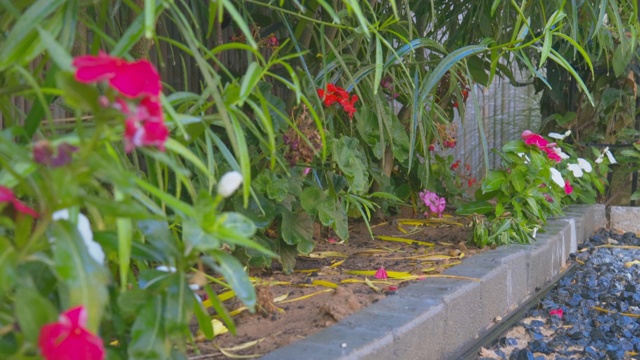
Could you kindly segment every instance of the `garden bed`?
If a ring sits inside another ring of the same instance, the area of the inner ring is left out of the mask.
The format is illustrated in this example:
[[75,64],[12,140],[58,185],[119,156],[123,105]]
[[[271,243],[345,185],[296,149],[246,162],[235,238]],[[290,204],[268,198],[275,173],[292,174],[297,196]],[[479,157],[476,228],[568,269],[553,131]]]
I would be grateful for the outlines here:
[[[263,359],[361,359],[415,358],[438,359],[450,358],[462,350],[518,306],[527,300],[562,271],[567,258],[596,226],[604,224],[604,209],[600,206],[575,206],[568,208],[566,217],[550,221],[533,246],[513,245],[475,255],[450,268],[442,267],[441,275],[452,276],[406,281],[392,296],[390,292],[379,294],[366,284],[361,283],[341,285],[344,290],[326,292],[301,301],[273,304],[285,311],[251,316],[245,313],[236,318],[240,337],[222,336],[211,342],[198,342],[199,354],[193,354],[192,359],[223,358],[226,351],[228,355],[265,355]],[[430,234],[440,233],[445,244],[455,244],[454,229],[464,230],[466,227],[428,227],[415,239],[421,241],[434,241]],[[355,235],[349,243],[355,253],[374,248],[379,240],[371,240],[366,231],[353,229]],[[306,294],[322,291],[321,287],[294,287],[289,290],[272,285],[269,298],[276,298],[290,291],[288,299],[294,299]],[[415,272],[423,268],[411,261],[391,260],[386,270]],[[379,246],[408,252],[424,252],[420,245],[389,242],[382,242]],[[359,269],[372,271],[383,264],[381,257],[367,257],[366,260],[351,260],[353,269],[357,264],[365,265]],[[311,260],[301,259],[298,268],[313,268],[330,265],[331,259]],[[377,234],[398,236],[397,222],[392,222],[386,226],[373,227]],[[346,251],[342,244],[331,244],[321,241],[316,251]],[[298,310],[300,315],[293,318],[303,321],[298,324],[286,319],[284,314],[294,313]],[[304,284],[311,274],[295,273]],[[275,270],[270,278],[277,280],[281,275]],[[373,283],[382,290],[390,285]],[[337,309],[350,307],[352,311],[341,312]],[[348,269],[346,260],[339,268]],[[467,254],[475,253],[467,247]],[[448,259],[449,264],[457,260]],[[373,275],[366,277],[375,280]]]
[[[286,275],[276,263],[268,270],[252,272],[258,295],[258,306],[255,315],[242,310],[234,317],[237,327],[238,336],[233,336],[229,333],[217,336],[213,341],[198,339],[198,349],[201,355],[193,354],[194,358],[214,358],[228,355],[257,356],[262,355],[297,341],[333,325],[359,310],[388,297],[393,297],[410,283],[424,281],[429,278],[444,277],[461,280],[472,277],[458,277],[441,274],[446,269],[460,264],[462,260],[486,250],[476,248],[467,243],[471,229],[468,218],[446,215],[441,218],[425,218],[420,214],[416,215],[409,211],[382,222],[373,223],[373,240],[364,222],[351,227],[349,242],[340,243],[332,234],[318,234],[316,249],[308,256],[298,256],[294,274]],[[243,309],[242,303],[229,300],[226,304],[230,310]],[[384,280],[380,268],[385,269],[388,278]]]

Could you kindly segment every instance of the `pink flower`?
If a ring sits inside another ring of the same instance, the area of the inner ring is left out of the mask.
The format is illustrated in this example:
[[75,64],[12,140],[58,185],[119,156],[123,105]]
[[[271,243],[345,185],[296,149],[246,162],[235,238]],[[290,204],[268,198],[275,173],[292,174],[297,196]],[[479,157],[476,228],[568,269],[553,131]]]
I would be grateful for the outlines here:
[[573,192],[573,188],[568,180],[566,180],[565,183],[564,189],[566,194],[568,195],[572,193]]
[[125,132],[124,136],[125,146],[125,152],[131,152],[135,147],[148,146],[156,146],[159,150],[164,151],[164,145],[169,135],[169,131],[163,122],[157,121],[141,121],[134,117],[125,120]]
[[41,328],[38,343],[40,349],[43,357],[47,360],[100,360],[105,358],[105,351],[102,339],[86,329],[87,314],[86,310],[82,305],[68,310],[59,316],[58,322],[45,325]]
[[5,203],[11,203],[15,209],[17,211],[23,214],[28,215],[34,218],[38,218],[38,213],[33,209],[29,207],[17,199],[14,194],[12,190],[6,187],[0,185],[0,204]]
[[539,149],[543,150],[543,148],[547,146],[548,142],[547,140],[546,140],[541,136],[537,134],[533,133],[529,130],[525,130],[521,135],[523,141],[528,145],[534,145],[538,147]]
[[554,202],[553,196],[552,198],[548,193],[544,193],[544,196],[547,202],[552,203]]
[[[440,217],[442,217],[442,213],[445,209],[446,205],[446,200],[444,197],[440,197],[435,193],[425,190],[419,193],[419,197],[423,200],[424,204],[429,208],[431,212],[436,214]],[[426,212],[424,216],[429,216]]]
[[158,96],[161,91],[161,84],[158,72],[154,65],[146,60],[140,60],[132,62],[127,62],[126,60],[111,56],[101,51],[97,56],[91,55],[81,56],[74,59],[72,64],[76,69],[75,77],[77,81],[84,83],[91,83],[101,81],[108,81],[110,86],[126,97],[135,98],[142,96]]
[[55,148],[46,140],[42,140],[35,143],[32,150],[33,157],[35,162],[54,168],[63,166],[69,164],[72,160],[72,153],[77,151],[78,148],[67,143],[63,143]]
[[384,280],[388,279],[388,275],[386,271],[382,265],[377,271],[374,276],[376,279],[380,279]]
[[549,311],[549,314],[552,316],[557,316],[558,318],[562,318],[563,316],[563,310],[559,308],[560,309],[554,309]]

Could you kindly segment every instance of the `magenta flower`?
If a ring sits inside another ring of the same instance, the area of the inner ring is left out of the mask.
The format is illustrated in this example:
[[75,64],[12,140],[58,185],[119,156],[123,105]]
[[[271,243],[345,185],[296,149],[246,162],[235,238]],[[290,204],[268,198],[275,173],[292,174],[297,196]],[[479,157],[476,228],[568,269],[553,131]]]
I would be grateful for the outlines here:
[[552,316],[557,316],[558,318],[562,318],[563,316],[563,311],[560,307],[559,309],[554,309],[549,311],[549,314]]
[[571,194],[573,192],[573,188],[570,184],[569,180],[565,180],[564,190],[567,195]]
[[58,322],[45,325],[41,328],[38,343],[42,356],[47,360],[100,360],[105,359],[105,351],[102,339],[98,336],[90,332],[85,328],[87,320],[87,312],[83,305],[68,310],[59,316]]
[[16,198],[16,197],[12,190],[6,187],[0,185],[0,204],[7,203],[11,203],[15,209],[17,211],[23,214],[28,215],[34,218],[38,218],[38,213],[33,209],[29,207]]
[[161,91],[161,84],[158,72],[154,65],[146,60],[140,60],[132,62],[127,62],[126,60],[111,56],[101,51],[97,56],[91,55],[76,57],[73,61],[72,65],[77,69],[75,75],[76,80],[83,83],[92,83],[100,81],[108,81],[110,86],[126,97],[135,98],[142,96],[158,96]]
[[[425,190],[421,192],[420,191],[419,196],[432,213],[438,214],[438,217],[442,217],[442,214],[445,209],[446,205],[446,199],[443,197],[439,197],[436,193]],[[429,215],[428,213],[425,213],[425,217]]]
[[374,276],[377,279],[385,280],[388,279],[388,275],[386,271],[382,265],[377,271]]
[[548,142],[548,141],[544,139],[541,135],[537,134],[534,133],[529,130],[525,130],[521,135],[523,141],[528,145],[534,145],[540,149],[540,150],[544,150],[543,148],[547,146]]
[[65,142],[54,148],[47,140],[41,140],[34,144],[32,151],[33,159],[38,163],[54,168],[64,166],[68,164],[72,161],[72,153],[77,151],[78,148]]
[[163,122],[155,121],[140,121],[136,118],[128,118],[125,123],[125,132],[124,136],[125,144],[125,152],[131,152],[135,147],[148,146],[156,146],[159,150],[164,151],[164,146],[169,134],[169,131]]

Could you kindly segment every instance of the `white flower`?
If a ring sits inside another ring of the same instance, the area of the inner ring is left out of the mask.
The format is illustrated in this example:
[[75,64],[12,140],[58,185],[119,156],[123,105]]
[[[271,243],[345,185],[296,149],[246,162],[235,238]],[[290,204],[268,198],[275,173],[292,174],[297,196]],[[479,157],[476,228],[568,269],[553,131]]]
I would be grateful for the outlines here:
[[155,268],[155,270],[172,273],[174,273],[178,270],[175,267],[171,266],[160,265]]
[[586,160],[582,158],[578,158],[577,160],[579,165],[581,169],[588,173],[590,173],[593,169],[592,170],[592,165]]
[[614,158],[612,153],[611,152],[608,147],[607,147],[605,152],[607,156],[610,163],[611,164],[616,164],[617,162],[615,158]]
[[537,226],[533,228],[532,233],[532,238],[534,238],[535,239],[537,234],[538,228]]
[[560,158],[565,160],[570,158],[571,157],[567,154],[563,152],[561,148],[556,146],[552,146],[551,148]]
[[610,152],[609,147],[605,147],[601,153],[595,161],[595,163],[602,163],[605,153],[608,158],[610,164],[616,164],[617,162],[612,153]]
[[238,188],[241,184],[243,180],[242,176],[239,172],[235,171],[225,173],[220,179],[217,188],[219,193],[222,197],[226,198],[232,195]]
[[561,134],[553,132],[548,134],[549,137],[552,138],[560,140],[562,140],[571,134],[571,130],[567,130],[564,134]]
[[530,163],[530,160],[528,156],[524,153],[517,153],[518,156],[522,158],[524,158],[524,164],[526,164]]
[[565,182],[561,174],[558,170],[554,168],[550,168],[551,173],[551,177],[554,182],[559,186],[562,188],[564,188],[565,184]]
[[583,171],[579,164],[568,164],[567,167],[570,171],[572,171],[574,176],[579,178],[583,176]]
[[202,298],[194,291],[197,291],[201,289],[201,286],[195,283],[191,284],[189,284],[189,288],[194,292],[193,294],[198,302],[201,304],[202,302]]
[[[77,219],[77,229],[91,257],[98,263],[102,265],[104,263],[105,255],[103,250],[99,244],[93,240],[93,235],[88,218],[83,214],[79,212]],[[69,220],[70,216],[68,208],[54,212],[52,216],[53,221],[62,220]]]

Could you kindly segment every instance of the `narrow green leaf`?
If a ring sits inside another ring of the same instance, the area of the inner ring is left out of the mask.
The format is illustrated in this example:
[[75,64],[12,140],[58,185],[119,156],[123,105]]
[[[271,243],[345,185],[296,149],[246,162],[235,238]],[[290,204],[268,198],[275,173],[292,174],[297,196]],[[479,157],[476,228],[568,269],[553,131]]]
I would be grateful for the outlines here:
[[203,257],[202,259],[205,264],[215,271],[222,275],[234,291],[239,300],[241,301],[249,308],[253,311],[256,304],[256,295],[254,287],[250,281],[249,277],[241,263],[233,256],[222,251],[212,251],[211,254],[214,258],[208,257]]

